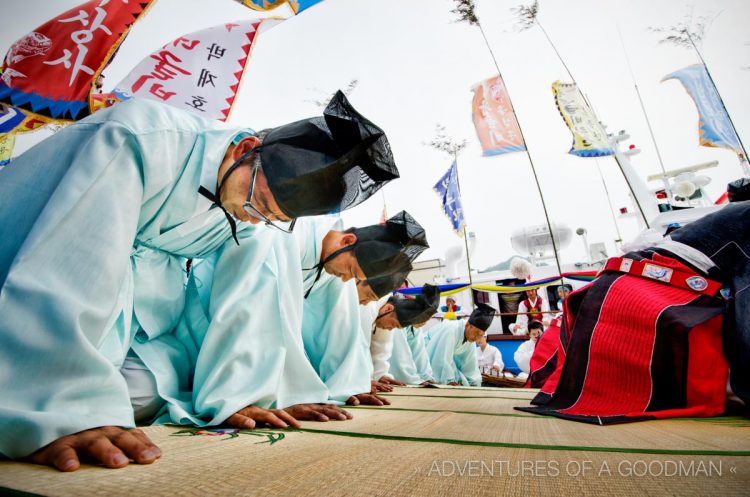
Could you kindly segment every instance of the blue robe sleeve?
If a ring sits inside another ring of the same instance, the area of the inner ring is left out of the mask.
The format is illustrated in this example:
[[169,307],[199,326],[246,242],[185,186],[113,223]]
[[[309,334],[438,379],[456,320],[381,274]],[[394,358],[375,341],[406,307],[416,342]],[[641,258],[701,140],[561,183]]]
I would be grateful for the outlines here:
[[[0,173],[0,303],[0,427],[0,453],[10,457],[22,457],[60,437],[94,427],[110,425],[134,426],[126,383],[110,359],[99,349],[117,320],[129,332],[128,293],[132,290],[129,257],[136,231],[143,190],[140,159],[134,150],[134,139],[125,127],[113,124],[97,130],[80,126],[68,133],[58,133],[19,157]],[[65,139],[78,134],[75,147]],[[117,344],[111,343],[113,355],[118,355]]]
[[216,413],[216,419],[221,419],[251,404],[267,408],[282,408],[301,403],[318,402],[327,395],[327,390],[305,358],[300,331],[302,312],[302,281],[297,249],[290,236],[272,228],[260,227],[264,232],[263,237],[252,237],[253,244],[236,246],[228,242],[216,265],[209,308],[209,327],[200,349],[195,373],[193,398],[198,411],[204,413]]
[[422,381],[434,380],[432,369],[430,364],[425,345],[425,330],[411,327],[406,330],[406,338],[411,351],[415,366]]
[[476,354],[476,347],[472,342],[467,342],[460,346],[454,355],[454,359],[457,369],[461,373],[462,383],[472,386],[480,386],[482,381]]
[[389,372],[395,379],[411,385],[417,385],[423,382],[418,373],[411,352],[407,339],[406,334],[410,333],[409,328],[405,329],[401,328],[392,330],[392,349]]
[[435,381],[442,384],[461,381],[453,356],[456,345],[456,326],[463,328],[464,324],[462,321],[444,321],[430,329],[430,339],[427,345],[427,351],[429,358]]
[[[178,341],[195,350],[193,354],[179,355],[181,346],[169,343],[173,338],[166,337],[133,347],[155,375],[160,395],[168,401],[168,416],[161,416],[158,421],[185,424],[216,425],[244,407],[251,405],[267,408],[319,401],[327,397],[327,390],[306,360],[299,331],[301,323],[301,278],[295,245],[287,235],[259,225],[252,236],[238,246],[230,239],[219,253],[196,266],[191,277],[185,317],[176,331]],[[192,367],[186,382],[184,374],[174,375],[192,361]]]
[[[0,301],[0,400],[0,426],[13,428],[0,430],[0,453],[19,458],[64,435],[99,426],[133,426],[133,417],[127,386],[118,370],[137,331],[144,326],[153,337],[170,330],[179,319],[184,299],[180,259],[187,253],[208,252],[227,239],[225,221],[220,225],[196,193],[203,174],[214,176],[233,132],[163,105],[135,99],[96,113],[34,146],[0,172]],[[207,214],[191,233],[182,231],[183,224],[199,212]],[[171,253],[164,235],[186,253]]]
[[302,334],[305,350],[312,365],[329,390],[329,399],[336,402],[345,402],[351,395],[370,392],[370,376],[366,361],[371,361],[369,350],[362,335],[359,314],[359,303],[355,284],[352,280],[346,283],[324,272],[304,303]]

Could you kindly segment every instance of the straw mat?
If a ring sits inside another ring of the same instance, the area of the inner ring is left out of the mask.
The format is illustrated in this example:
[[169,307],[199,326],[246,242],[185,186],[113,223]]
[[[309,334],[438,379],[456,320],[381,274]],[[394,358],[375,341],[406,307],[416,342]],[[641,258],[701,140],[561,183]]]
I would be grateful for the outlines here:
[[353,421],[303,424],[302,430],[211,431],[171,426],[156,426],[143,429],[162,448],[163,457],[151,466],[132,465],[115,471],[87,465],[75,473],[60,473],[50,468],[15,462],[0,462],[0,495],[97,496],[151,496],[170,495],[205,496],[282,495],[532,495],[669,495],[692,496],[717,495],[747,495],[750,484],[750,419],[737,417],[651,421],[602,427],[513,411],[512,406],[527,405],[534,391],[515,389],[421,389],[397,388],[389,397],[392,407],[352,407]]

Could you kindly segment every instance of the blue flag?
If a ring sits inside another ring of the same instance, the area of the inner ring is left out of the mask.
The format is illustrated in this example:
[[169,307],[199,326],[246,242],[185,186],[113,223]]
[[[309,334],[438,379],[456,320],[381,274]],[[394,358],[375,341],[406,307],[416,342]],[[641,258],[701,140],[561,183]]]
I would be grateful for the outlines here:
[[433,188],[441,198],[444,212],[448,216],[453,228],[458,234],[462,233],[465,223],[459,188],[458,189],[457,166],[455,159],[451,166],[444,176],[437,182]]
[[676,79],[681,82],[695,103],[699,113],[699,144],[703,146],[718,147],[731,149],[737,153],[742,153],[742,148],[727,113],[713,84],[703,64],[695,64],[672,73],[661,80]]

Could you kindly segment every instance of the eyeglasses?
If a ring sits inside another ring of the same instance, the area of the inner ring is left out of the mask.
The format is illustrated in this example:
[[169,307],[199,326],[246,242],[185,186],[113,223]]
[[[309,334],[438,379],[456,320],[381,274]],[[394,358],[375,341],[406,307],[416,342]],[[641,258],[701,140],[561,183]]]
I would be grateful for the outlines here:
[[285,233],[292,233],[297,219],[295,218],[289,222],[288,227],[284,227],[275,223],[275,222],[271,220],[257,208],[253,206],[251,200],[253,196],[254,190],[259,164],[253,165],[253,170],[250,189],[246,198],[246,201],[243,207],[246,212],[253,217],[263,222],[266,226],[270,226],[279,230]]

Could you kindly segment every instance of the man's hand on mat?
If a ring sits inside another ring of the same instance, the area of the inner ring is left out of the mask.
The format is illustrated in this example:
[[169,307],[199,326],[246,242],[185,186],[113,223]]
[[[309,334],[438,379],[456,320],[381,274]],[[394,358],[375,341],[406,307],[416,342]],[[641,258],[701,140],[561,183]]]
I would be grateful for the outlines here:
[[458,382],[448,382],[447,385],[450,386],[459,386],[462,384]]
[[437,383],[433,380],[426,380],[419,385],[422,386],[427,386],[436,384]]
[[371,381],[371,389],[370,394],[374,394],[379,391],[384,392],[389,392],[393,391],[393,387],[387,384],[377,381]]
[[109,468],[120,468],[128,465],[130,459],[139,464],[151,464],[162,455],[160,450],[140,429],[128,429],[112,426],[107,426],[87,430],[62,437],[33,453],[28,459],[34,463],[53,466],[62,471],[70,472],[79,469],[81,460],[98,462]]
[[377,395],[367,393],[363,393],[352,396],[347,400],[346,404],[355,406],[358,405],[373,405],[377,406],[390,405],[390,402],[386,398],[377,396]]
[[405,383],[395,379],[387,376],[384,376],[379,379],[379,382],[391,385],[403,386],[407,385]]
[[283,409],[297,420],[304,420],[324,422],[331,420],[343,420],[352,419],[352,415],[346,411],[337,406],[329,404],[298,404]]
[[297,428],[301,426],[299,422],[288,413],[280,409],[265,409],[254,406],[249,406],[238,411],[226,420],[224,424],[237,428],[254,429],[258,423],[264,423],[273,427],[280,428],[286,428],[290,426]]

